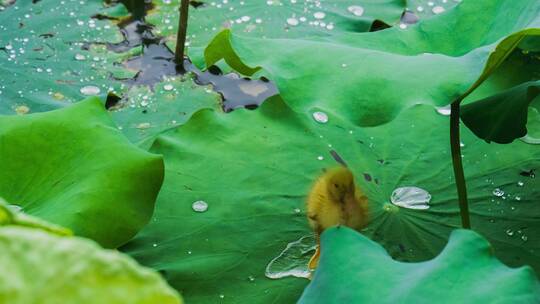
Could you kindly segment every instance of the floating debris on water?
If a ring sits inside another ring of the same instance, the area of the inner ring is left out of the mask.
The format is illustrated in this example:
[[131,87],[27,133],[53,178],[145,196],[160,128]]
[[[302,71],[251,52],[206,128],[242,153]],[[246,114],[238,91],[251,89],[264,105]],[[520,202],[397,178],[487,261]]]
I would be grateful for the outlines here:
[[314,234],[301,237],[298,241],[290,242],[282,252],[267,265],[265,272],[265,276],[271,279],[279,279],[287,277],[309,278],[311,273],[308,268],[308,263],[316,248],[316,242]]
[[31,109],[27,106],[25,105],[21,105],[19,106],[18,106],[14,109],[15,111],[18,115],[22,115],[27,114],[30,110]]
[[508,229],[507,228],[506,233],[508,236],[513,236],[514,235],[514,231],[512,229]]
[[517,184],[518,187],[523,187],[524,186],[524,182],[522,181],[518,181]]
[[192,204],[192,208],[195,212],[199,212],[201,213],[207,211],[208,207],[208,204],[204,201],[200,200],[198,201],[197,201]]
[[394,205],[405,208],[412,209],[421,210],[425,210],[430,208],[429,203],[431,199],[431,195],[425,190],[421,188],[417,187],[401,187],[394,190],[391,196],[391,201]]

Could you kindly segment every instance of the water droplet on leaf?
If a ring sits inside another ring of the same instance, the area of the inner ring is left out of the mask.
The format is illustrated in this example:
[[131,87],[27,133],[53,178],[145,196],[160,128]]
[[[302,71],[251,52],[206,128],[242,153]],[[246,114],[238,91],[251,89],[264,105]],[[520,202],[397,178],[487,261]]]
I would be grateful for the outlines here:
[[208,204],[204,201],[200,200],[195,202],[192,204],[192,209],[196,212],[203,212],[207,211],[208,207]]
[[495,188],[492,192],[493,195],[497,197],[503,197],[505,193],[502,189],[498,188]]
[[445,8],[441,6],[435,6],[434,8],[433,6],[432,12],[435,14],[440,14],[444,12],[445,10]]
[[315,251],[316,245],[315,237],[311,235],[300,237],[299,240],[288,243],[285,249],[275,258],[270,261],[265,270],[265,276],[271,279],[279,279],[287,277],[309,278],[310,274],[308,267],[308,263],[312,255]]
[[314,119],[318,122],[323,124],[327,123],[329,119],[327,114],[323,112],[317,111],[312,114]]
[[356,16],[362,16],[364,12],[364,8],[361,6],[355,5],[351,5],[353,6],[349,6],[347,9],[349,12]]
[[394,205],[405,208],[412,209],[422,210],[429,209],[429,203],[431,199],[431,195],[425,190],[421,188],[415,187],[401,187],[394,190],[391,196],[391,201]]
[[89,96],[93,96],[98,95],[101,91],[99,87],[95,86],[85,86],[80,89],[80,92],[84,95]]

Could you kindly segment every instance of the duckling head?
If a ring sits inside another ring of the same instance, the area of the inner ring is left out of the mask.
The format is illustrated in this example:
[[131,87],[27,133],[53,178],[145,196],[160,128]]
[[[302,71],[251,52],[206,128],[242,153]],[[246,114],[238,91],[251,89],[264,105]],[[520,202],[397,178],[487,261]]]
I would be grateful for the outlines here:
[[348,169],[344,167],[338,167],[340,168],[333,169],[327,173],[328,179],[327,190],[331,200],[338,203],[344,204],[346,196],[354,196],[355,190],[354,178],[352,172]]

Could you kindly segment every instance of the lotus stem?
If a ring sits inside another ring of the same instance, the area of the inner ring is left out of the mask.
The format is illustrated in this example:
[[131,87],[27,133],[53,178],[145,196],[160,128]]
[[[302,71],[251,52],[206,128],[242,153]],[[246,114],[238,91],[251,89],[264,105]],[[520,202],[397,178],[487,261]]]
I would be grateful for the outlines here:
[[186,38],[188,22],[189,0],[181,0],[181,3],[179,11],[179,23],[177,37],[175,55],[175,61],[177,65],[183,66],[185,47]]
[[450,141],[453,167],[455,180],[458,196],[462,225],[463,228],[467,229],[471,228],[466,185],[462,161],[460,134],[460,107],[461,99],[455,101],[451,104],[450,127]]

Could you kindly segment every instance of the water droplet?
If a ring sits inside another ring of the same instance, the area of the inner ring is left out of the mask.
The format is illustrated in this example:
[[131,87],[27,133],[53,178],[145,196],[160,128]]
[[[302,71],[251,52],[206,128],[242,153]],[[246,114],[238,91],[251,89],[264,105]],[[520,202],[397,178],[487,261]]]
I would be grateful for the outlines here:
[[78,61],[82,61],[86,60],[86,56],[81,54],[76,54],[74,58]]
[[505,193],[502,189],[498,188],[495,188],[492,192],[493,195],[497,197],[503,197]]
[[513,236],[514,235],[514,231],[512,229],[508,229],[507,228],[506,233],[508,236]]
[[301,213],[301,209],[297,208],[296,208],[293,210],[295,214],[300,214]]
[[312,235],[302,237],[298,240],[288,243],[285,249],[275,258],[270,261],[265,270],[265,276],[271,279],[280,279],[286,277],[310,278],[310,272],[307,265],[312,255],[315,251],[316,245],[315,237]]
[[157,243],[153,243],[152,245],[153,247],[157,247],[158,246]]
[[226,295],[221,294],[219,296],[222,300],[225,296]]
[[401,187],[394,190],[391,196],[391,201],[394,205],[405,208],[423,210],[430,208],[429,203],[431,199],[431,195],[425,190],[417,187]]
[[435,14],[439,14],[444,12],[445,10],[445,8],[441,6],[435,6],[434,8],[433,6],[432,12]]
[[361,6],[355,5],[351,5],[353,6],[349,6],[347,9],[349,12],[356,16],[362,16],[364,12],[364,8]]
[[151,127],[151,124],[148,122],[142,122],[144,123],[140,123],[135,127],[138,129],[142,130],[147,129]]
[[250,275],[249,277],[248,275],[248,279],[250,282],[254,282],[255,280],[255,278],[254,277]]
[[515,196],[515,200],[517,201],[521,201],[521,197],[519,196]]
[[323,156],[318,156],[317,159],[321,161],[325,159],[324,158]]
[[323,112],[317,111],[318,112],[314,112],[312,115],[315,120],[316,121],[323,124],[327,123],[329,119],[327,114]]
[[420,6],[419,6],[415,9],[419,12],[423,12],[424,11],[424,7]]
[[528,239],[528,237],[526,235],[522,235],[521,238],[525,243]]
[[95,86],[85,86],[80,89],[80,92],[84,95],[89,96],[93,96],[98,95],[101,91],[99,87]]
[[523,187],[524,186],[524,182],[522,181],[518,181],[517,186],[519,187]]
[[446,105],[448,106],[440,107],[436,107],[436,112],[444,116],[449,116],[451,113],[451,105]]
[[207,211],[208,207],[208,204],[204,201],[200,200],[195,202],[192,204],[192,209],[196,212],[203,212]]
[[324,12],[315,12],[313,15],[315,19],[324,19],[326,15]]
[[298,19],[294,18],[289,18],[286,20],[287,24],[288,24],[292,26],[297,26],[299,23]]
[[400,30],[401,29],[406,29],[407,28],[407,24],[401,23],[399,25]]
[[167,85],[164,85],[163,89],[166,91],[170,91],[174,89],[174,86],[170,84],[165,84]]

